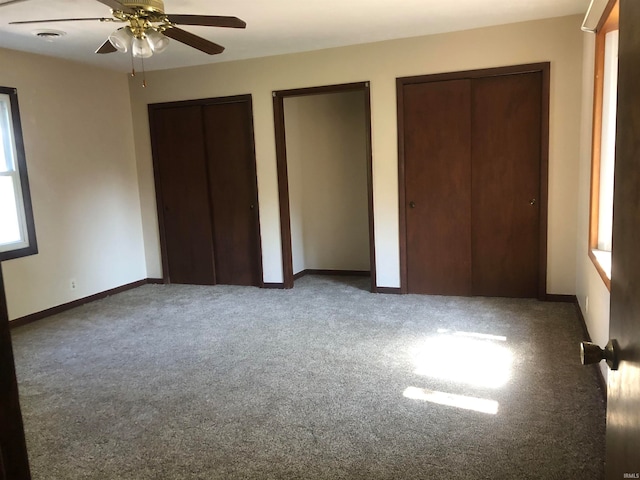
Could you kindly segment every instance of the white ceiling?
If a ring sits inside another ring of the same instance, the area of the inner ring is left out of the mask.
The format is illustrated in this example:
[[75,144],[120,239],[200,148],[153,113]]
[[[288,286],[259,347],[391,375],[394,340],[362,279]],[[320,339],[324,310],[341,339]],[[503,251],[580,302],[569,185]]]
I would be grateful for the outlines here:
[[[222,55],[210,56],[172,40],[168,50],[144,61],[147,71],[318,49],[445,32],[552,17],[586,13],[590,0],[320,0],[165,0],[166,14],[235,15],[247,22],[246,30],[187,26],[183,29],[225,46],[226,50]],[[94,21],[47,23],[32,25],[8,25],[12,21],[85,17],[110,17],[110,8],[94,0],[29,0],[0,8],[0,47],[31,52],[73,60],[115,70],[129,71],[131,62],[129,55],[117,52],[105,55],[97,55],[93,53],[119,24]],[[50,29],[64,31],[65,35],[50,43],[36,36],[33,32]]]

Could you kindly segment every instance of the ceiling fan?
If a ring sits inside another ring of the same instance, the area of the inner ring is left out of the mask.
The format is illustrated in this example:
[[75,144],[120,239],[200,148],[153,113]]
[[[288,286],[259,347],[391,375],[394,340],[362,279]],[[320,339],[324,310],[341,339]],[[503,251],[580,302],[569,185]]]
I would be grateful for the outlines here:
[[[224,51],[224,47],[208,40],[177,27],[177,25],[211,26],[216,27],[239,28],[246,28],[246,23],[237,17],[181,14],[165,14],[163,0],[96,0],[112,9],[112,17],[51,19],[10,22],[12,24],[26,24],[80,21],[118,22],[128,24],[114,31],[95,53],[102,54],[112,53],[117,51],[126,52],[131,50],[133,56],[144,58],[163,51],[167,48],[169,41],[167,37],[187,45],[210,55],[219,54]],[[0,7],[21,2],[28,0],[11,0],[1,3]]]

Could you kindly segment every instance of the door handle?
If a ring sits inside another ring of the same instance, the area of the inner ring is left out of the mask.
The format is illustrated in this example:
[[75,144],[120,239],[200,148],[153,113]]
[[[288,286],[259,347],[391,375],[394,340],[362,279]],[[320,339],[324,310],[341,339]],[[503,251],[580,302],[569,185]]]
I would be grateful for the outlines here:
[[607,344],[604,349],[600,348],[598,345],[591,342],[581,342],[580,348],[581,362],[583,365],[599,363],[601,360],[605,360],[611,370],[617,370],[619,366],[619,358],[620,348],[617,339],[611,339]]
[[538,201],[534,198],[532,198],[529,202],[531,206],[534,206],[537,202]]
[[415,202],[411,201],[409,204],[409,207],[413,209],[413,208],[417,207],[416,206]]

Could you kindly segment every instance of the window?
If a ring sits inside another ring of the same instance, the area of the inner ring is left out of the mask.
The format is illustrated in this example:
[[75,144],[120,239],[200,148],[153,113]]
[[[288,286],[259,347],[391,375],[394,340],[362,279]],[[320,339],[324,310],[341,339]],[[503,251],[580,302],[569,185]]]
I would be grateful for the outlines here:
[[608,5],[596,33],[596,44],[594,90],[593,134],[592,155],[591,206],[589,241],[589,254],[606,285],[610,288],[614,177],[616,122],[618,51],[618,1],[614,0]]
[[37,253],[37,248],[23,143],[16,90],[12,88],[0,87],[0,260],[5,260]]

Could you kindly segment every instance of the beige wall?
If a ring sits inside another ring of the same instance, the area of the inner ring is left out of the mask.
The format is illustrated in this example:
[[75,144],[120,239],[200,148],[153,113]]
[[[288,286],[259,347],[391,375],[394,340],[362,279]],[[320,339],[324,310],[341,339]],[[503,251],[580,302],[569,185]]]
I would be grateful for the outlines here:
[[306,269],[351,270],[369,270],[369,247],[365,101],[363,91],[285,98],[284,103],[291,218],[293,266],[294,274]]
[[[146,272],[128,87],[126,75],[41,56],[0,49],[0,85],[17,88],[39,250],[38,255],[2,262],[10,318],[13,319],[145,278]],[[77,290],[70,289],[70,279],[77,281]]]
[[[362,81],[371,81],[374,203],[378,286],[399,286],[396,110],[395,77],[546,61],[551,61],[548,289],[550,293],[577,293],[594,341],[605,344],[608,334],[608,293],[586,255],[586,229],[588,213],[592,46],[579,30],[581,17],[574,16],[460,32],[183,69],[147,73],[149,87],[142,90],[136,77],[127,86],[126,75],[25,53],[0,49],[0,64],[12,66],[0,70],[0,84],[18,88],[40,254],[3,263],[10,317],[15,318],[147,277],[161,277],[161,267],[147,113],[147,103],[251,93],[253,97],[265,282],[282,282],[277,185],[271,91],[276,90]],[[69,289],[70,279],[77,280],[78,290]]]
[[130,81],[148,274],[153,277],[161,275],[161,268],[147,111],[149,103],[250,93],[253,97],[255,135],[265,282],[282,282],[282,271],[272,99],[272,91],[277,90],[364,81],[371,81],[372,139],[377,286],[399,287],[398,194],[396,108],[395,77],[547,61],[551,62],[550,148],[548,262],[548,292],[559,294],[575,294],[575,250],[578,185],[576,174],[579,164],[582,55],[581,16],[571,16],[481,29],[295,54],[147,73],[148,88],[142,89],[137,78]]
[[[398,237],[397,160],[395,77],[551,60],[550,189],[548,292],[553,293],[576,293],[593,340],[603,346],[607,341],[609,325],[609,293],[587,255],[594,36],[579,32],[580,17],[574,16],[477,30],[177,70],[148,73],[149,88],[141,89],[138,79],[132,79],[129,93],[125,75],[35,55],[0,49],[0,64],[11,66],[0,70],[0,85],[16,87],[18,91],[40,254],[3,263],[10,318],[14,319],[143,278],[161,276],[159,246],[146,107],[147,103],[248,93],[253,94],[265,278],[267,282],[282,281],[272,102],[271,91],[283,89],[370,80],[372,95],[373,162],[378,286],[399,286]],[[69,289],[70,279],[77,280],[78,290]]]
[[[594,84],[593,80],[594,70],[595,35],[584,33],[583,37],[584,43],[583,53],[584,57],[583,66],[581,133],[579,181],[579,208],[576,253],[577,257],[576,266],[576,274],[577,278],[576,289],[577,297],[587,325],[592,340],[602,346],[607,344],[609,336],[609,318],[610,294],[588,255],[588,243],[590,196],[591,158],[593,92]],[[601,368],[606,378],[608,370],[606,364],[602,363]]]

